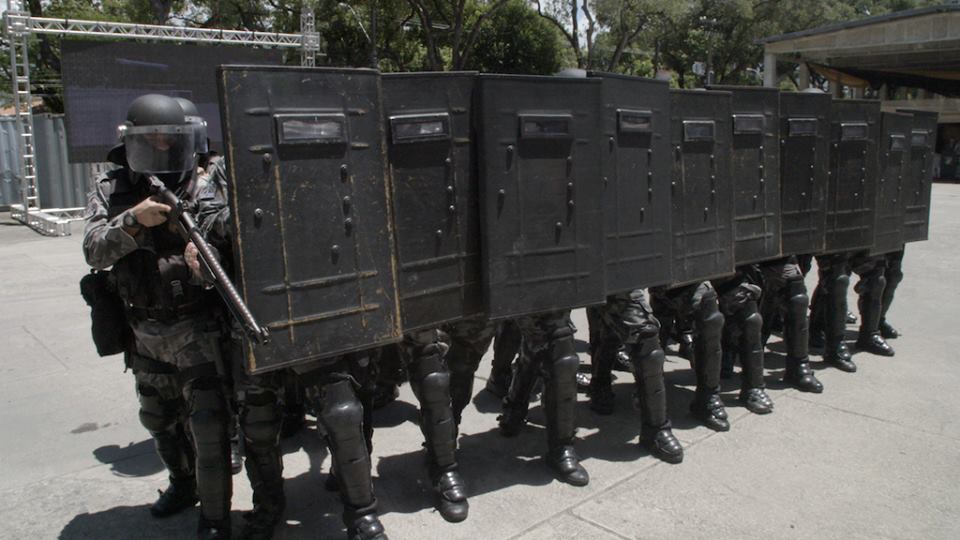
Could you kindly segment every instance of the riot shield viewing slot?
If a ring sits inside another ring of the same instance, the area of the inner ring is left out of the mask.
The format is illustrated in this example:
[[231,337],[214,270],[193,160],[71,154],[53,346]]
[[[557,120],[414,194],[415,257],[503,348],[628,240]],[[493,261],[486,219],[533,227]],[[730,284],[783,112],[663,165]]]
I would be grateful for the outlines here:
[[688,142],[697,141],[713,141],[715,137],[715,121],[689,120],[683,120],[684,136],[684,141]]
[[648,110],[641,110],[617,109],[618,127],[619,133],[648,133],[652,132],[652,112]]
[[430,114],[417,114],[392,116],[389,118],[393,144],[398,144],[442,140],[448,140],[450,136],[450,118],[448,113],[432,113]]
[[928,138],[929,132],[926,130],[912,130],[911,135],[911,146],[918,147],[922,147],[927,145]]
[[818,122],[816,118],[789,118],[788,121],[789,131],[788,136],[816,136]]
[[857,122],[853,123],[841,123],[841,141],[856,140],[861,140],[865,141],[869,139],[869,128],[867,123],[861,122]]
[[278,146],[326,144],[346,144],[345,130],[346,120],[345,116],[339,113],[325,114],[314,114],[280,114],[274,115]]
[[889,150],[892,152],[903,152],[906,148],[906,140],[905,135],[901,134],[891,134],[889,138]]
[[540,114],[536,115],[524,114],[519,115],[520,131],[520,137],[524,139],[564,139],[571,138],[570,127],[572,116],[565,114]]
[[733,132],[738,135],[745,134],[762,134],[764,125],[764,118],[762,114],[733,114]]

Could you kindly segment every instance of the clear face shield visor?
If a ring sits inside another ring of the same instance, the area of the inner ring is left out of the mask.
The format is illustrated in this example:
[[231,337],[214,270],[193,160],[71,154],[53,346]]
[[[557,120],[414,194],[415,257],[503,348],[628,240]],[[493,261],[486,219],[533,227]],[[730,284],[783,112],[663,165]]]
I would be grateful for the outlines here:
[[208,154],[209,152],[207,132],[207,123],[202,117],[196,116],[187,116],[186,119],[188,123],[192,126],[195,132],[195,142],[197,154]]
[[191,171],[195,167],[196,159],[196,132],[194,126],[187,124],[183,125],[128,126],[123,133],[123,140],[128,164],[133,171],[141,173],[156,174]]

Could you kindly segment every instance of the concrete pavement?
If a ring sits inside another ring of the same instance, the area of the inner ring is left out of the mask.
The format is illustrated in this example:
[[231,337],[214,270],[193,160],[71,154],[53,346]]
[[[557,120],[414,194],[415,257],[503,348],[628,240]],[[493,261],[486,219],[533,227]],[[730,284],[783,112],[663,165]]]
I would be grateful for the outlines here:
[[[935,184],[931,241],[908,245],[903,281],[889,319],[905,334],[892,342],[898,355],[891,359],[856,353],[859,371],[851,375],[814,363],[826,388],[822,395],[801,394],[778,383],[783,367],[783,347],[775,337],[767,354],[767,381],[776,412],[760,418],[736,404],[737,380],[725,381],[724,394],[732,420],[731,432],[718,434],[697,425],[685,412],[694,386],[688,361],[668,355],[667,374],[671,416],[687,454],[682,465],[663,464],[637,447],[638,419],[630,403],[630,376],[619,373],[616,414],[606,418],[592,414],[580,396],[578,449],[593,479],[587,488],[575,488],[555,481],[539,459],[545,447],[542,410],[534,405],[528,426],[517,439],[504,439],[496,432],[497,400],[481,390],[489,367],[489,356],[479,370],[473,404],[465,413],[460,439],[462,468],[471,494],[471,516],[464,524],[446,524],[433,509],[414,397],[405,385],[399,400],[377,413],[374,449],[375,485],[385,526],[393,539],[600,538],[960,538],[960,336],[955,323],[960,317],[960,185]],[[124,372],[119,357],[98,358],[90,341],[88,310],[79,295],[77,282],[86,270],[80,250],[81,227],[67,238],[44,238],[6,219],[0,221],[0,325],[4,336],[0,366],[0,538],[193,538],[197,510],[164,520],[151,519],[147,507],[167,482],[146,431],[139,425],[132,375]],[[321,487],[330,463],[311,421],[309,428],[285,443],[287,521],[276,538],[341,538],[340,502]],[[235,526],[239,530],[239,512],[251,508],[249,485],[242,474],[234,477]],[[574,313],[583,361],[587,326],[581,309]]]

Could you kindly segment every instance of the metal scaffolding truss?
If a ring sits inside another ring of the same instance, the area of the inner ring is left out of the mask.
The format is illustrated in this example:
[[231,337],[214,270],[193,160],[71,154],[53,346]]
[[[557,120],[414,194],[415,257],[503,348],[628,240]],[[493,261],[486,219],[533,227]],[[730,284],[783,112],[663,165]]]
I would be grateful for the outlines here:
[[11,216],[42,234],[54,236],[70,235],[70,221],[82,218],[84,208],[41,209],[37,181],[29,65],[29,37],[33,34],[69,35],[124,39],[242,45],[252,45],[281,48],[301,49],[301,65],[313,67],[320,48],[320,39],[315,27],[314,13],[307,2],[301,14],[301,33],[273,33],[110,22],[33,17],[24,8],[22,0],[7,0],[7,10],[4,16],[7,37],[9,42],[15,116],[17,125],[19,153],[21,157],[19,173],[22,205],[11,205]]

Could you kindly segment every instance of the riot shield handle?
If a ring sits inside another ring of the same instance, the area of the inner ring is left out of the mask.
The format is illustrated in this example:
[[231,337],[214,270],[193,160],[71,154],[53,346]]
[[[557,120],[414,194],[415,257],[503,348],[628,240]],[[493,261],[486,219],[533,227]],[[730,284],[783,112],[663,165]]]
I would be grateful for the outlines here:
[[209,244],[205,240],[192,215],[185,210],[180,198],[167,187],[160,179],[153,175],[148,175],[150,193],[172,208],[172,217],[176,218],[180,235],[187,241],[192,241],[198,250],[200,260],[214,279],[214,285],[230,311],[238,321],[252,340],[261,345],[269,343],[270,337],[268,329],[260,326],[221,265]]

